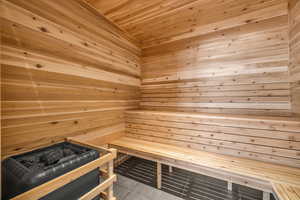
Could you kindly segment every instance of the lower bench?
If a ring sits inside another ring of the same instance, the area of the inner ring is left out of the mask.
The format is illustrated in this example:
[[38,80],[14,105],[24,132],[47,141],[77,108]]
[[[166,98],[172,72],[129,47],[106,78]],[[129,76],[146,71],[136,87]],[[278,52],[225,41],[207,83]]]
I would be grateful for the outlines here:
[[300,182],[300,169],[291,167],[284,166],[242,158],[195,150],[171,145],[152,142],[126,137],[123,137],[110,142],[111,147],[117,148],[120,152],[139,157],[154,161],[158,163],[157,167],[158,179],[158,187],[161,185],[161,163],[195,172],[228,181],[228,188],[231,189],[231,183],[235,183],[264,191],[264,199],[270,199],[269,193],[274,192],[273,186],[276,185],[275,192],[282,191],[282,187],[290,186],[296,190],[284,190],[285,196],[280,194],[277,196],[285,200],[289,200],[286,193],[291,192],[290,196],[293,195],[293,200],[300,200],[300,195],[294,192],[298,191]]

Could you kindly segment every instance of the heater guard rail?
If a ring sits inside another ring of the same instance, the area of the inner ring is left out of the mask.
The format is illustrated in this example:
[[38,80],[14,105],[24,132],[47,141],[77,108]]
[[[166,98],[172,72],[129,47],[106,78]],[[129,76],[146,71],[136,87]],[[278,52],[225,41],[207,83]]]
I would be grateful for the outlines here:
[[[100,194],[104,199],[109,200],[114,200],[116,199],[113,194],[113,184],[116,180],[116,176],[113,172],[113,162],[117,154],[117,150],[112,148],[108,149],[98,146],[93,145],[73,138],[68,138],[65,140],[71,143],[80,145],[92,148],[100,152],[101,157],[89,163],[60,176],[45,183],[32,189],[17,196],[10,200],[37,200],[48,194],[80,177],[97,168],[99,168],[105,178],[105,180],[97,186],[78,199],[81,200],[90,200]],[[103,170],[103,167],[106,167],[106,170]]]

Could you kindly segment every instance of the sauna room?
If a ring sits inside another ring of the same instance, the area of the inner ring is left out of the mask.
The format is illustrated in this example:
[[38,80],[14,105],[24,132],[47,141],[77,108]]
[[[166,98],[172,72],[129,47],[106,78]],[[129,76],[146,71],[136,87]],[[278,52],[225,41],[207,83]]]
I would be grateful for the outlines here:
[[1,27],[1,200],[300,200],[300,0],[0,0]]

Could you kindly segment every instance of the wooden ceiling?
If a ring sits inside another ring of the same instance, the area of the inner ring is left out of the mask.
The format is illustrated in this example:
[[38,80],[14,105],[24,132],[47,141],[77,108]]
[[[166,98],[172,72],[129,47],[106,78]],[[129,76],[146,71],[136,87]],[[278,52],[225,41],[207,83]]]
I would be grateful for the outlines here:
[[195,36],[250,23],[282,15],[286,11],[287,5],[287,0],[150,0],[98,0],[85,0],[102,14],[138,40],[143,48]]

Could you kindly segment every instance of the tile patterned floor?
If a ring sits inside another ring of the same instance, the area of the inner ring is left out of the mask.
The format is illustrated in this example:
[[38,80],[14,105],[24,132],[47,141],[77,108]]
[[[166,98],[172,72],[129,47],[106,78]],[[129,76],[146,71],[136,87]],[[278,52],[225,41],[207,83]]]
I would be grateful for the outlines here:
[[144,184],[125,177],[120,175],[117,175],[117,181],[114,185],[114,193],[117,198],[117,200],[184,200],[180,198],[170,194],[154,188],[150,186]]
[[[162,186],[161,190],[156,189],[156,166],[154,162],[134,157],[132,157],[114,170],[120,177],[118,182],[116,185],[116,193],[120,200],[161,200],[166,200],[170,199],[179,200],[262,200],[262,191],[257,190],[235,184],[233,184],[233,191],[228,191],[226,182],[225,181],[202,175],[187,171],[182,169],[174,168],[172,173],[169,172],[168,166],[163,165],[162,170]],[[271,196],[271,200],[275,200],[273,196]]]

